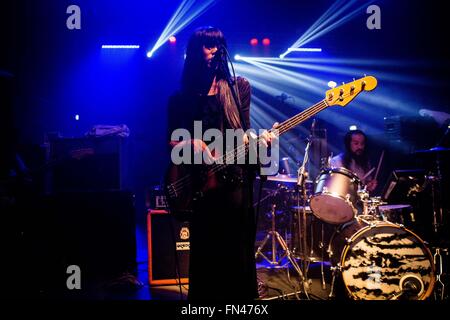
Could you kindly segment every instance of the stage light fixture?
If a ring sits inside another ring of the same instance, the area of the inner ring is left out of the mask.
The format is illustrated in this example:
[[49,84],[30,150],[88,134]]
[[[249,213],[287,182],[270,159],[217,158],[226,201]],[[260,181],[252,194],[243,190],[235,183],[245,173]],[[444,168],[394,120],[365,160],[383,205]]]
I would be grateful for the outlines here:
[[217,2],[217,0],[207,0],[201,3],[197,3],[197,1],[193,0],[183,0],[172,16],[164,29],[156,42],[151,49],[147,55],[148,58],[152,57],[155,51],[168,41],[171,36],[178,33],[192,22],[199,16],[209,9],[211,6]]
[[[301,47],[315,39],[346,23],[357,16],[366,12],[365,9],[375,1],[373,0],[367,1],[349,13],[347,13],[355,4],[359,4],[357,0],[337,0],[330,6],[324,14],[317,19],[315,23],[308,28],[303,34],[290,48],[297,48]],[[288,53],[286,52],[283,57]]]
[[101,49],[138,49],[141,47],[138,45],[102,45]]
[[290,47],[292,48],[288,48],[287,51],[280,55],[280,59],[284,59],[286,55],[290,53],[291,52],[322,52],[322,48],[298,48]]

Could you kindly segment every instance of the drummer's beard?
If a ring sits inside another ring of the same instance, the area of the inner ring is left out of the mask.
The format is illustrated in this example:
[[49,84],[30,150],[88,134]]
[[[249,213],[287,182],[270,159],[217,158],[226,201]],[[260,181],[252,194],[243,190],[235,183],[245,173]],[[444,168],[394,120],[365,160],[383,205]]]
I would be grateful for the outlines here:
[[363,152],[359,154],[355,153],[356,152],[351,152],[351,156],[352,158],[359,167],[365,168],[366,166],[366,157],[364,153],[365,152]]

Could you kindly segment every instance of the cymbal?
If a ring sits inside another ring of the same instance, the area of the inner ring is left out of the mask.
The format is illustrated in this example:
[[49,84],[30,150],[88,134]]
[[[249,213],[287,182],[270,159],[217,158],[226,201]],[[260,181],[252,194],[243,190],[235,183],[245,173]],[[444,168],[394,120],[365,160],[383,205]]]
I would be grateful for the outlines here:
[[[276,174],[278,175],[271,176],[267,176],[267,180],[270,181],[280,182],[289,183],[296,183],[297,181],[297,177],[295,176],[283,174]],[[260,177],[257,177],[257,179],[260,179]]]
[[407,209],[411,208],[411,206],[406,204],[396,204],[392,205],[382,205],[377,208],[382,211],[386,211],[400,209]]
[[424,153],[426,154],[429,153],[434,153],[449,152],[450,150],[450,148],[439,147],[438,145],[438,147],[434,147],[429,149],[422,150],[418,150],[413,153],[417,153],[422,154]]
[[292,206],[291,209],[296,211],[300,210],[301,211],[305,208],[306,211],[311,213],[312,212],[310,208],[310,206],[305,206],[307,207],[301,206]]

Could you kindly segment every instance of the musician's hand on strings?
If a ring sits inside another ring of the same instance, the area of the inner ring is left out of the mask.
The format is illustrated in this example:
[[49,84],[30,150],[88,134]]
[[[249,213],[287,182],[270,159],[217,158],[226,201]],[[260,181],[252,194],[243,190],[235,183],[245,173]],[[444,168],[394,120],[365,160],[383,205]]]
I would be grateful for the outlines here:
[[[271,144],[272,140],[277,139],[278,137],[274,132],[270,132],[266,130],[265,129],[261,135],[260,134],[260,139],[264,146],[267,147]],[[278,121],[277,123],[276,121],[273,125],[272,129],[276,129],[279,125]]]
[[206,164],[212,164],[216,159],[213,155],[208,147],[204,141],[200,139],[190,139],[191,143],[193,147],[194,154],[203,153],[203,158]]
[[372,180],[366,185],[367,191],[372,192],[376,189],[377,185],[377,180],[373,179],[375,180]]
[[204,141],[200,139],[189,139],[191,140],[177,141],[171,141],[170,144],[173,147],[183,148],[186,144],[191,144],[194,154],[203,153],[203,157],[206,164],[212,164],[216,159]]

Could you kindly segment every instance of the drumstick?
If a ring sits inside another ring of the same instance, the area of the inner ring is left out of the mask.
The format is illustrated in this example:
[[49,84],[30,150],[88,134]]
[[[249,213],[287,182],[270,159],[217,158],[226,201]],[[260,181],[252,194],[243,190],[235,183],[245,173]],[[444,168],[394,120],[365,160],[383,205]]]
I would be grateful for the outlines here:
[[365,180],[375,169],[375,167],[373,167],[370,171],[365,174],[365,176],[360,180]]
[[376,173],[374,179],[375,180],[376,180],[381,166],[381,164],[383,160],[384,154],[384,150],[383,150],[381,155],[379,161]]

